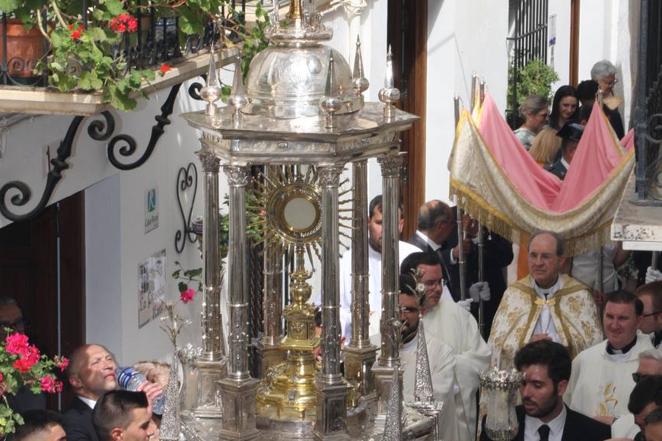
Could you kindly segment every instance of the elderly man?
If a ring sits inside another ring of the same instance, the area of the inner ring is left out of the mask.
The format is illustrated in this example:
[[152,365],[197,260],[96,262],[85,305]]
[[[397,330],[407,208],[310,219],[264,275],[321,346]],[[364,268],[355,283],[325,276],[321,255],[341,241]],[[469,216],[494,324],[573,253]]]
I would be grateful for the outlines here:
[[152,414],[147,397],[144,392],[138,392],[119,390],[114,390],[106,393],[102,396],[94,408],[93,417],[94,426],[101,441],[148,441],[156,431],[156,426],[152,419]]
[[[99,441],[92,423],[92,411],[98,399],[106,392],[117,389],[116,373],[117,365],[113,355],[104,346],[96,344],[87,344],[75,349],[70,358],[70,363],[66,373],[67,378],[75,396],[70,408],[63,415],[63,425],[67,434],[68,441]],[[162,393],[161,386],[151,383],[146,383],[141,389],[151,401]]]
[[639,353],[653,348],[649,336],[637,333],[643,308],[640,300],[632,294],[625,291],[617,291],[607,295],[603,318],[603,325],[607,339],[579,353],[573,361],[573,371],[566,395],[566,400],[572,408],[607,423],[611,424],[615,418],[627,413],[627,402],[635,384],[632,374],[636,371],[639,364]]
[[[574,440],[599,441],[610,438],[610,427],[573,410],[571,406],[566,406],[562,398],[571,374],[571,363],[570,356],[566,348],[560,344],[545,340],[540,340],[526,345],[516,354],[515,363],[516,369],[525,375],[520,390],[522,405],[516,408],[518,423],[518,433],[514,439],[524,441]],[[482,441],[490,440],[485,430],[485,420],[483,420]]]
[[[381,267],[382,257],[381,250],[383,213],[382,212],[382,196],[378,195],[369,202],[369,216],[368,227],[369,245],[368,249],[369,269],[369,299],[370,305],[369,334],[373,335],[379,333],[382,294],[381,290],[382,274]],[[342,327],[342,335],[347,338],[351,337],[352,268],[351,259],[351,252],[347,250],[340,262],[339,278],[340,282],[340,316]],[[409,254],[420,251],[414,245],[399,241],[399,265]],[[399,230],[401,233],[405,222],[402,213],[402,207],[399,207]],[[313,299],[313,303],[319,303],[319,294],[316,299]]]
[[[489,365],[490,351],[478,331],[476,322],[470,314],[452,301],[443,299],[420,320],[419,312],[422,306],[424,294],[416,290],[417,283],[411,274],[400,274],[400,319],[403,323],[402,330],[401,362],[404,369],[403,383],[405,400],[413,400],[416,352],[418,337],[419,320],[423,321],[435,399],[444,402],[441,425],[442,429],[441,438],[456,441],[471,441],[475,439],[476,413],[476,394],[479,384],[479,375]],[[372,340],[378,342],[376,337]]]
[[643,333],[650,335],[655,347],[659,347],[662,342],[662,281],[656,281],[640,286],[635,292],[635,294],[643,304],[643,312],[641,321],[638,329]]
[[571,357],[602,340],[602,333],[596,307],[591,294],[586,288],[574,279],[564,274],[560,274],[560,268],[564,261],[564,242],[556,233],[542,231],[532,235],[528,248],[528,257],[529,275],[510,286],[505,292],[495,316],[488,343],[499,350],[499,360],[501,368],[511,368],[514,354],[529,341],[547,339],[560,343],[569,348]]

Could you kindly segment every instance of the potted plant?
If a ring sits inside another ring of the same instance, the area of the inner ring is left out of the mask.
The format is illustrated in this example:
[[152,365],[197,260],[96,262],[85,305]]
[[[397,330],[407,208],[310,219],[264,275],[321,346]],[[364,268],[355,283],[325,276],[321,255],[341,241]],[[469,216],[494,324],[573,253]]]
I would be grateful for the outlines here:
[[5,436],[15,431],[16,426],[23,423],[22,417],[11,409],[8,403],[7,397],[16,394],[21,387],[26,387],[36,394],[41,392],[50,393],[57,393],[62,391],[62,382],[57,379],[57,371],[63,372],[70,362],[64,357],[50,358],[41,354],[38,348],[30,343],[27,336],[18,332],[13,332],[6,336],[5,340],[0,342],[0,395],[2,399],[0,403],[0,436]]
[[135,97],[145,81],[154,80],[156,67],[164,74],[170,67],[165,64],[143,68],[142,62],[136,63],[131,59],[138,34],[138,16],[145,15],[177,17],[179,29],[183,35],[202,33],[206,25],[220,16],[220,8],[229,0],[100,0],[87,10],[83,18],[82,2],[75,0],[0,0],[0,10],[22,21],[27,28],[36,26],[48,41],[50,48],[48,55],[38,64],[37,69],[48,71],[48,85],[64,92],[78,91],[99,93],[104,101],[121,110],[132,110],[136,104]]

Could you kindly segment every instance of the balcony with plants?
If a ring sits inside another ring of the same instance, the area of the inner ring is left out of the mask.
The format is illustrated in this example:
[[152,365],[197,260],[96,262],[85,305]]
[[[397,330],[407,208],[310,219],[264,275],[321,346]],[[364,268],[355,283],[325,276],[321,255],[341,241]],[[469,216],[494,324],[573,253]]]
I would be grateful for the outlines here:
[[[264,32],[267,22],[267,15],[260,5],[249,5],[256,2],[226,0],[0,0],[0,112],[46,114],[93,115],[111,107],[124,111],[135,109],[137,97],[177,84],[206,72],[210,57],[210,46],[215,43],[217,62],[220,66],[237,60],[240,45],[244,46],[244,58],[249,58],[265,43]],[[253,12],[248,24],[245,16],[247,2]]]

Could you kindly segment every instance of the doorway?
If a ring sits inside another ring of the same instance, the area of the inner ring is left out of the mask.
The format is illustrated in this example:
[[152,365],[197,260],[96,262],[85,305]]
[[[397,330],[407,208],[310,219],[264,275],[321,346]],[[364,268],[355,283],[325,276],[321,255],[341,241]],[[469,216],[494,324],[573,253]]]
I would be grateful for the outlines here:
[[[38,346],[41,352],[50,356],[59,354],[67,355],[84,342],[85,318],[85,242],[84,219],[84,193],[80,192],[49,206],[33,219],[8,225],[0,230],[0,285],[3,289],[2,295],[14,298],[22,309],[26,325],[26,331],[32,342]],[[49,408],[57,409],[59,400],[53,395],[49,400]]]

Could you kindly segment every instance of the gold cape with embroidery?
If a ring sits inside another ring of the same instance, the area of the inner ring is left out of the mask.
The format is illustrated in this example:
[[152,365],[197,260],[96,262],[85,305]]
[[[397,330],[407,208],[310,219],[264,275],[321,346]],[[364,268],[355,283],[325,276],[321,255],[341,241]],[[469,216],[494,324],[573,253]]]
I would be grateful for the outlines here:
[[560,339],[560,343],[568,347],[573,358],[581,351],[603,340],[602,329],[595,304],[589,291],[585,286],[565,274],[561,274],[563,288],[557,291],[552,298],[546,301],[540,298],[532,287],[534,281],[528,276],[514,283],[505,291],[493,321],[488,343],[499,355],[501,369],[512,369],[515,353],[529,341],[545,303],[549,306],[550,314]]

